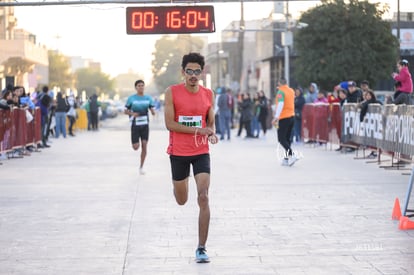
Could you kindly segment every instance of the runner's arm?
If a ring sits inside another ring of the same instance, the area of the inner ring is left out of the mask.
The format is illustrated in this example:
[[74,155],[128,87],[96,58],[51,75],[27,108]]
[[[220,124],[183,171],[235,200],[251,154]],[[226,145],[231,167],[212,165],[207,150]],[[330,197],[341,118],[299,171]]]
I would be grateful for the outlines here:
[[214,93],[212,93],[212,105],[210,109],[209,110],[207,117],[207,127],[211,129],[213,135],[215,132],[215,100]]

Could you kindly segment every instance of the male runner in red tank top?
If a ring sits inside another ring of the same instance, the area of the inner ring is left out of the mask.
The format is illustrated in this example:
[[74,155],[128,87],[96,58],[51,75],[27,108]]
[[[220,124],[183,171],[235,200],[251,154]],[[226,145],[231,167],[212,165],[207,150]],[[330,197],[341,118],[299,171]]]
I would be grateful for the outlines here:
[[196,251],[196,261],[200,263],[205,262],[209,262],[205,247],[207,241],[210,218],[210,212],[208,194],[210,182],[210,169],[209,142],[213,144],[217,143],[218,139],[215,133],[214,94],[211,90],[199,85],[199,81],[205,64],[203,56],[198,53],[190,53],[182,57],[182,74],[185,80],[184,83],[173,85],[167,88],[165,94],[165,123],[167,128],[170,132],[169,145],[167,151],[170,155],[170,159],[174,192],[175,198],[179,205],[183,205],[187,202],[188,196],[188,185],[191,165],[193,169],[193,172],[197,187],[199,211],[199,230],[198,228],[199,242]]

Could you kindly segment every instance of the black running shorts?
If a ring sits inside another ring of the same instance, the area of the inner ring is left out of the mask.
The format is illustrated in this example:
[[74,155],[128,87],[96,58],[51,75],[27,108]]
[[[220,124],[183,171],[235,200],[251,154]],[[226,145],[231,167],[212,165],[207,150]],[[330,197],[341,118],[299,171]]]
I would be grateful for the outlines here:
[[143,140],[148,141],[149,133],[149,126],[148,124],[146,125],[132,125],[131,128],[131,140],[132,144],[134,144],[139,143],[140,139]]
[[170,155],[170,159],[172,175],[172,179],[176,181],[184,180],[189,176],[190,172],[190,164],[193,168],[193,174],[196,175],[200,173],[206,173],[210,174],[210,158],[209,154],[200,154],[202,155],[188,156],[178,156]]

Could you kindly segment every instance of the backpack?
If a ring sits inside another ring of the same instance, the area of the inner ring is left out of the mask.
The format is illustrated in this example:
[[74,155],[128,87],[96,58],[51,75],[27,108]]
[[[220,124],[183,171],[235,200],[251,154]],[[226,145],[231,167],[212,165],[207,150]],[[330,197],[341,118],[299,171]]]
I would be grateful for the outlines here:
[[38,102],[40,102],[43,106],[48,107],[50,106],[51,101],[51,97],[48,95],[44,93],[41,93],[38,98]]

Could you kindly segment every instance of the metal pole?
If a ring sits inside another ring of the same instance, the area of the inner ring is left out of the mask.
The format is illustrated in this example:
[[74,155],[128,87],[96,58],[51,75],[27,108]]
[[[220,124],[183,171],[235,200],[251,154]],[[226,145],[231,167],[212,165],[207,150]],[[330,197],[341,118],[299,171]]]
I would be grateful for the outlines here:
[[[284,78],[286,79],[288,86],[290,82],[289,79],[289,47],[288,42],[287,44],[285,40],[284,53],[284,59],[285,65]],[[285,35],[286,37],[289,30],[289,1],[286,1],[286,15],[285,13],[286,20]]]
[[400,44],[400,0],[397,0],[397,37]]

